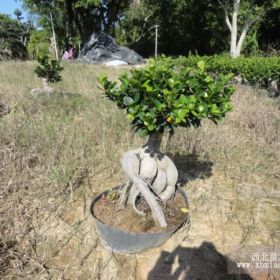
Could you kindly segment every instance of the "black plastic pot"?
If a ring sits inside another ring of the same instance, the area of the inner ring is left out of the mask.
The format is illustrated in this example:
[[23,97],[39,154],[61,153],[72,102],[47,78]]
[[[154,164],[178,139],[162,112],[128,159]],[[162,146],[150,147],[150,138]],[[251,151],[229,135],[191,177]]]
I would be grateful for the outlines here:
[[[150,248],[157,247],[163,243],[187,221],[188,215],[186,217],[182,222],[172,229],[170,230],[157,233],[136,233],[125,231],[124,230],[107,225],[100,221],[95,215],[93,209],[94,204],[102,197],[102,195],[108,193],[105,191],[91,201],[90,206],[90,212],[94,220],[96,227],[105,247],[115,252],[122,253],[138,253]],[[178,188],[177,190],[183,197],[185,199],[186,207],[188,207],[187,195],[182,189]]]

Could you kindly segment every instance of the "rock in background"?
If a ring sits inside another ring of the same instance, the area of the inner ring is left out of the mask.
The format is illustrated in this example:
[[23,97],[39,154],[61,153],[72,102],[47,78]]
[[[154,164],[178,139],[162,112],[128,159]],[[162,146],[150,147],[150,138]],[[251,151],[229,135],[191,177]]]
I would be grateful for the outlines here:
[[143,58],[138,54],[134,51],[126,47],[118,46],[114,38],[103,32],[98,33],[93,33],[88,41],[80,52],[78,58],[79,61],[90,63],[105,63],[116,60],[125,62],[133,65],[143,63],[145,62]]

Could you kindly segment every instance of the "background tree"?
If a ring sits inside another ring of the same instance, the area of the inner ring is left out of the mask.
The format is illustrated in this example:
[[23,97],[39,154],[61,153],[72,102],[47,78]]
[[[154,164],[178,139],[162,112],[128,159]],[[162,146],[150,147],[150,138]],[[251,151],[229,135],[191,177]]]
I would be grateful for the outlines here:
[[[274,1],[252,0],[221,0],[220,3],[223,6],[226,24],[230,32],[230,53],[233,58],[240,56],[240,55],[245,38],[251,28],[254,24],[258,23],[272,5],[280,1]],[[239,32],[240,26],[242,26],[240,31]]]
[[54,25],[60,50],[69,49],[71,45],[77,48],[85,43],[93,32],[104,31],[117,38],[119,43],[130,47],[146,57],[154,54],[154,24],[159,24],[159,52],[169,55],[186,55],[190,52],[202,55],[210,55],[229,51],[233,57],[239,56],[242,50],[244,55],[258,54],[261,47],[265,50],[272,44],[277,47],[277,32],[279,24],[279,0],[251,0],[160,0],[62,0],[22,0],[29,12],[37,17],[38,25],[47,32],[51,31],[50,18],[50,11],[53,15]]
[[19,9],[15,9],[14,14],[17,18],[18,22],[19,22],[23,19],[22,15],[22,11]]
[[275,5],[276,6],[271,9],[270,9],[262,19],[259,29],[259,31],[257,34],[257,39],[261,48],[265,54],[279,54],[280,46],[280,38],[279,34],[280,26],[280,4],[279,6]]
[[143,0],[138,4],[133,2],[125,12],[122,20],[118,23],[117,36],[119,42],[127,44],[144,56],[152,55],[154,51],[154,25],[159,23],[159,52],[171,55],[177,55],[179,54],[186,55],[190,52],[196,52],[200,54],[211,54],[224,51],[227,44],[227,37],[226,29],[223,25],[223,14],[219,7],[213,1],[207,0],[203,1],[187,0],[164,0],[160,1],[152,0]]
[[28,49],[29,58],[33,59],[37,59],[40,57],[42,57],[47,54],[50,53],[50,41],[51,33],[44,29],[40,30],[33,30],[31,33],[30,38],[27,49]]
[[128,7],[124,13],[124,18],[117,23],[116,32],[116,38],[119,44],[128,46],[140,53],[141,55],[148,56],[153,54],[154,50],[154,26],[157,22],[155,7],[143,1],[139,2],[132,1],[134,2]]
[[40,16],[38,22],[43,28],[50,29],[50,12],[52,12],[54,20],[55,30],[57,37],[61,39],[58,43],[62,49],[66,48],[67,49],[76,41],[78,37],[82,45],[85,43],[93,32],[104,31],[110,34],[114,35],[115,26],[117,21],[120,19],[122,10],[129,4],[129,0],[56,0],[58,1],[50,0],[23,0],[24,6],[32,13]]
[[6,59],[10,58],[17,59],[26,59],[28,55],[27,54],[27,42],[29,38],[32,27],[29,23],[22,23],[17,20],[11,19],[8,15],[0,14],[0,59]]

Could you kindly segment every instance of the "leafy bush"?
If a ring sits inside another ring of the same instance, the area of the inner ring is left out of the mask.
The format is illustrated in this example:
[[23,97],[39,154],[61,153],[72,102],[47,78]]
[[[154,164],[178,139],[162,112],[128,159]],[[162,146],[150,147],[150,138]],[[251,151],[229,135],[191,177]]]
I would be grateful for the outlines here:
[[126,73],[121,75],[119,79],[122,83],[118,86],[115,81],[109,81],[106,76],[99,79],[105,94],[108,98],[117,103],[118,107],[126,110],[128,119],[132,121],[132,125],[140,135],[145,136],[154,132],[162,132],[166,129],[172,133],[176,127],[180,126],[187,127],[192,125],[199,126],[203,118],[207,118],[215,122],[221,120],[232,107],[230,101],[230,97],[234,91],[233,87],[228,84],[233,75],[219,75],[216,80],[206,73],[205,69],[205,65],[203,61],[199,61],[195,67],[178,67],[173,59],[167,58],[162,58],[158,60],[151,60],[146,68],[139,70],[132,70],[130,76]]
[[269,80],[276,80],[280,78],[280,57],[241,57],[233,59],[228,56],[223,56],[205,56],[201,57],[197,56],[179,57],[176,61],[179,65],[189,67],[195,66],[197,62],[203,59],[206,63],[206,70],[208,73],[212,73],[216,74],[221,73],[225,74],[232,73],[237,76],[238,75],[245,79],[252,85],[262,86],[267,87]]
[[27,54],[26,43],[29,38],[29,31],[31,28],[30,24],[26,23],[22,23],[16,20],[11,18],[7,15],[3,14],[0,14],[0,60],[5,59],[27,59]]
[[61,76],[60,74],[63,69],[61,66],[59,61],[57,60],[49,60],[48,56],[45,55],[45,56],[38,58],[38,62],[42,65],[39,65],[36,67],[34,72],[38,75],[38,77],[47,79],[48,82],[53,83],[61,81]]
[[28,49],[29,57],[33,59],[37,59],[46,55],[51,51],[49,51],[50,45],[50,39],[48,39],[52,36],[45,30],[35,30],[31,32],[31,34],[30,39],[28,45]]

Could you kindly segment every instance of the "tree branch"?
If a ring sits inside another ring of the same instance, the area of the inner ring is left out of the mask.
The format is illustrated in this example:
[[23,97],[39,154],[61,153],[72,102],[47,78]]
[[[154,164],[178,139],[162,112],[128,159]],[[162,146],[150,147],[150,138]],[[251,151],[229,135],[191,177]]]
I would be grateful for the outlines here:
[[232,26],[229,19],[228,11],[225,9],[225,15],[226,23],[230,31],[232,31]]
[[153,26],[146,30],[147,26],[148,19],[153,15],[152,14],[148,15],[146,18],[145,16],[143,27],[142,25],[142,29],[140,34],[137,38],[136,40],[135,38],[133,44],[137,44],[147,33],[148,32],[154,28],[154,26]]
[[240,1],[242,0],[234,0],[233,6],[234,8],[234,12],[238,13],[239,11]]
[[240,55],[242,45],[243,45],[244,40],[247,34],[247,33],[252,25],[252,24],[258,20],[258,17],[254,18],[251,18],[251,14],[248,14],[244,24],[242,32],[238,41],[237,47],[237,51]]
[[228,7],[228,1],[224,1],[218,0],[219,4],[223,7],[225,15],[225,21],[230,31],[232,31],[232,26],[229,18]]

